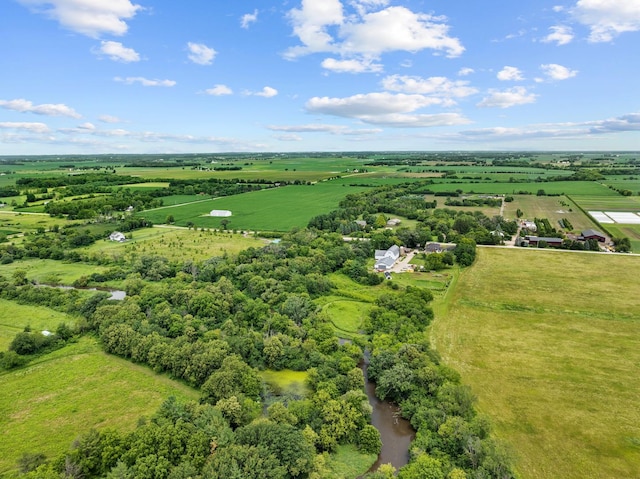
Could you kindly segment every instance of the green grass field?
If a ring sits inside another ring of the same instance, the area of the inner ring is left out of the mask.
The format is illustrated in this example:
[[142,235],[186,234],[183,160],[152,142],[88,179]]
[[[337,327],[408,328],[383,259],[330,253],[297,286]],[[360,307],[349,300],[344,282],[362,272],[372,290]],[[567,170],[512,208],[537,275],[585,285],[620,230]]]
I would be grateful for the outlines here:
[[25,271],[28,280],[44,284],[63,285],[71,285],[74,281],[82,276],[88,276],[93,273],[100,273],[106,271],[107,267],[96,265],[90,265],[82,263],[67,263],[60,261],[34,258],[15,261],[6,265],[2,265],[0,271],[6,278],[10,279],[12,274],[16,271],[21,270]]
[[29,305],[22,305],[8,300],[0,299],[0,310],[2,313],[0,316],[0,350],[6,350],[16,334],[24,330],[25,327],[30,326],[33,331],[41,331],[45,330],[54,331],[60,323],[65,323],[70,326],[75,322],[72,316],[44,307]]
[[372,305],[366,302],[353,300],[338,296],[325,296],[321,298],[322,302],[321,310],[329,317],[337,336],[344,338],[352,338],[361,333],[364,321]]
[[53,458],[67,449],[75,438],[93,428],[111,428],[123,431],[133,430],[141,416],[153,414],[166,398],[173,395],[180,399],[198,400],[198,391],[154,373],[150,369],[104,353],[94,339],[84,338],[78,342],[40,358],[24,368],[0,374],[0,475],[16,468],[16,461],[25,453],[44,453],[49,458]]
[[229,222],[228,229],[248,230],[287,231],[294,227],[305,227],[311,217],[327,212],[337,207],[340,200],[349,193],[361,191],[361,187],[347,187],[331,182],[324,182],[311,186],[289,186],[253,192],[180,206],[159,208],[138,213],[155,224],[165,223],[167,216],[172,214],[177,225],[184,226],[191,220],[197,227],[220,228],[223,218],[209,216],[210,211],[214,209],[231,211],[233,216],[226,218]]
[[480,410],[490,416],[498,437],[510,443],[517,456],[517,467],[522,479],[561,478],[636,478],[640,469],[640,300],[639,257],[620,255],[512,249],[480,248],[476,265],[463,271],[443,304],[437,305],[437,318],[431,329],[432,340],[445,361],[459,371],[478,397]]
[[605,197],[600,196],[580,197],[573,198],[584,210],[589,211],[640,211],[640,197],[626,196],[617,195]]
[[609,224],[605,225],[607,231],[614,237],[620,238],[627,237],[630,239],[631,247],[632,252],[636,253],[640,253],[640,225]]

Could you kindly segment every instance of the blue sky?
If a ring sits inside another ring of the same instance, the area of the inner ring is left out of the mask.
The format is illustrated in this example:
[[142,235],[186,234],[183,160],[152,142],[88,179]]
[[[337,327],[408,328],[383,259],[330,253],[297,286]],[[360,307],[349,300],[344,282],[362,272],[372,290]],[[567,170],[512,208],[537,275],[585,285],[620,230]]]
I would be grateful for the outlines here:
[[325,0],[244,1],[188,0],[4,0],[0,24],[0,155],[47,154],[297,151],[426,150],[640,150],[640,0],[495,1]]

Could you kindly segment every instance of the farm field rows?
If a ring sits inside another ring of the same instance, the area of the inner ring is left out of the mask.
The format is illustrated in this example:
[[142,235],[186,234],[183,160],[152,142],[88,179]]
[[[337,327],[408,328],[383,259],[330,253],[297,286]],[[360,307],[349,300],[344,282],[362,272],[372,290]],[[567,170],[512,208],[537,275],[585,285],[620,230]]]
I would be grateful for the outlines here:
[[[155,373],[150,369],[104,353],[95,339],[83,338],[78,342],[46,355],[18,370],[0,373],[0,435],[0,475],[16,468],[16,461],[25,453],[43,452],[48,458],[53,458],[67,449],[75,438],[93,428],[112,428],[122,431],[133,430],[141,416],[153,414],[164,400],[172,395],[180,399],[198,400],[198,391]],[[20,438],[19,442],[9,438]]]
[[513,249],[481,248],[475,265],[461,274],[455,288],[447,297],[431,330],[432,340],[447,363],[459,371],[478,397],[480,410],[489,415],[499,436],[511,444],[516,453],[517,466],[523,479],[599,477],[606,478],[635,477],[640,469],[640,353],[640,280],[637,274],[640,258],[626,256]]
[[568,219],[574,227],[574,230],[578,232],[585,229],[594,228],[598,228],[598,225],[578,208],[572,199],[565,196],[555,197],[528,195],[514,195],[514,202],[505,202],[504,213],[504,217],[510,219],[515,219],[517,210],[521,210],[523,214],[523,218],[531,221],[535,218],[547,218],[555,228],[559,228],[559,219]]

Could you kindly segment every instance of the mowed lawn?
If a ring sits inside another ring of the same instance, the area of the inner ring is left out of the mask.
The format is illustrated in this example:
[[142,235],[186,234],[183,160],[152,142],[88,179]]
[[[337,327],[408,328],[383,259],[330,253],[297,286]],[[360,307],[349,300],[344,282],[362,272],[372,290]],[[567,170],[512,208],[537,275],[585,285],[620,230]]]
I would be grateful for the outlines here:
[[[342,198],[348,194],[362,191],[364,187],[349,187],[331,182],[323,182],[309,186],[288,186],[252,192],[179,206],[170,206],[142,212],[138,214],[157,224],[165,223],[168,216],[173,216],[177,225],[186,226],[189,221],[198,227],[213,228],[221,228],[223,219],[227,220],[229,229],[280,231],[287,231],[294,227],[305,227],[312,217],[335,209]],[[212,217],[208,215],[212,209],[232,211],[232,216],[226,218]]]
[[141,416],[151,416],[166,398],[173,395],[180,399],[198,400],[198,392],[188,387],[157,374],[148,368],[102,352],[95,339],[83,338],[78,342],[41,358],[26,367],[12,371],[0,373],[0,468],[0,475],[17,468],[16,461],[25,453],[44,453],[50,459],[67,450],[75,438],[93,428],[112,428],[123,432],[133,430]]
[[517,456],[517,468],[523,479],[558,478],[623,478],[640,477],[640,293],[640,257],[620,255],[513,249],[479,248],[476,265],[463,271],[431,329],[432,339],[445,361],[459,371],[478,397],[480,410],[490,416],[498,436],[510,443]]

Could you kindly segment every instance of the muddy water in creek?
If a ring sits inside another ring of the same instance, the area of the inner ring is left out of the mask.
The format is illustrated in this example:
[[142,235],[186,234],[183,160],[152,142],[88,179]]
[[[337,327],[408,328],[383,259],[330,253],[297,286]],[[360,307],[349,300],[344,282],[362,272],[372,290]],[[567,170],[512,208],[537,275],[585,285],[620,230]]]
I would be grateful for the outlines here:
[[375,395],[375,384],[369,381],[367,377],[368,358],[365,354],[365,359],[360,365],[365,377],[365,386],[367,397],[373,409],[372,414],[372,425],[377,428],[381,436],[382,448],[377,460],[367,472],[372,472],[378,469],[380,465],[390,463],[397,469],[407,464],[409,459],[409,449],[411,441],[415,436],[415,432],[408,421],[400,416],[399,408],[388,402],[379,400]]

